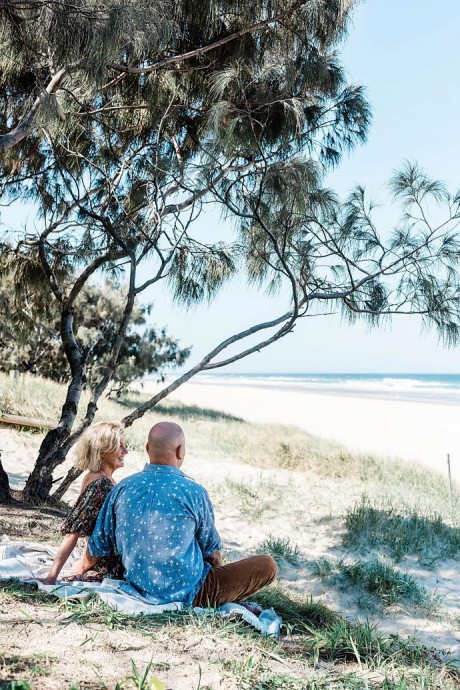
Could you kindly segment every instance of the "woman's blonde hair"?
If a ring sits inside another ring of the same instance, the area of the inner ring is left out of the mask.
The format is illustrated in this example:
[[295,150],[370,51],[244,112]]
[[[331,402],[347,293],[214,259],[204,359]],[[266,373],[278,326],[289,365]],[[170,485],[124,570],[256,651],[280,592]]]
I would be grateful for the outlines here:
[[104,460],[103,455],[116,450],[124,440],[124,428],[120,422],[107,422],[103,421],[94,424],[85,431],[79,440],[76,446],[76,457],[75,466],[81,470],[88,470],[93,472],[97,472],[101,470]]

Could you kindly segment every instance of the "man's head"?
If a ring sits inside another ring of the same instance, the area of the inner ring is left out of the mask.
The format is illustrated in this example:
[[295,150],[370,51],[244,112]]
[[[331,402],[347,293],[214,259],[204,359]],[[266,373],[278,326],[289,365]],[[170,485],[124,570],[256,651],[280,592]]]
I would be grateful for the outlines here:
[[182,428],[178,425],[172,422],[159,422],[150,429],[146,446],[146,450],[151,464],[166,465],[170,465],[178,467],[182,465],[185,454],[185,438]]

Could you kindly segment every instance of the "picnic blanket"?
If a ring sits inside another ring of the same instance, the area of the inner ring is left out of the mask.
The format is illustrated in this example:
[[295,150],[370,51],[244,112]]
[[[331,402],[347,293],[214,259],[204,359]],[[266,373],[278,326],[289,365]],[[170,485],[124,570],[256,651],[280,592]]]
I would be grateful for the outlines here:
[[[39,589],[65,600],[86,599],[95,594],[104,602],[119,611],[131,615],[153,615],[170,611],[178,611],[184,608],[182,602],[172,602],[167,604],[155,605],[145,600],[136,589],[124,581],[105,578],[102,583],[77,581],[45,585],[33,579],[46,576],[53,561],[57,548],[42,543],[13,541],[5,534],[0,541],[0,580],[16,579],[23,581],[35,581]],[[214,610],[223,616],[238,615],[263,635],[278,636],[282,620],[272,608],[263,611],[258,617],[237,603],[227,603]],[[198,615],[203,615],[211,610],[196,607],[191,610]],[[67,567],[69,570],[73,561],[69,559]]]

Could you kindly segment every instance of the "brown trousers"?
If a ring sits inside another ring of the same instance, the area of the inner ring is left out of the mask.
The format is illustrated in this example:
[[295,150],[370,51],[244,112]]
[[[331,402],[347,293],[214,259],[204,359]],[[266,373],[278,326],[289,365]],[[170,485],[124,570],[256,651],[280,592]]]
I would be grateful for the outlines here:
[[273,581],[277,573],[277,565],[270,555],[261,555],[252,557],[211,569],[208,574],[202,586],[194,598],[192,605],[197,607],[218,606],[225,603],[242,601]]

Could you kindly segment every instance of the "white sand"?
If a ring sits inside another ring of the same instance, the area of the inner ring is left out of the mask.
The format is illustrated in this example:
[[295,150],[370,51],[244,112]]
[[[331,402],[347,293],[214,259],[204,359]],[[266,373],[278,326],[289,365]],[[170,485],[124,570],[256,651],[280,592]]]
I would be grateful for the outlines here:
[[[216,383],[196,383],[192,381],[179,388],[170,398],[186,403],[221,410],[254,422],[265,422],[295,425],[314,435],[339,442],[353,450],[388,456],[397,456],[404,460],[416,460],[447,476],[447,454],[450,454],[453,479],[460,482],[460,406],[343,395],[288,391],[271,387],[250,386]],[[152,392],[157,388],[149,383],[144,386],[144,392]]]

